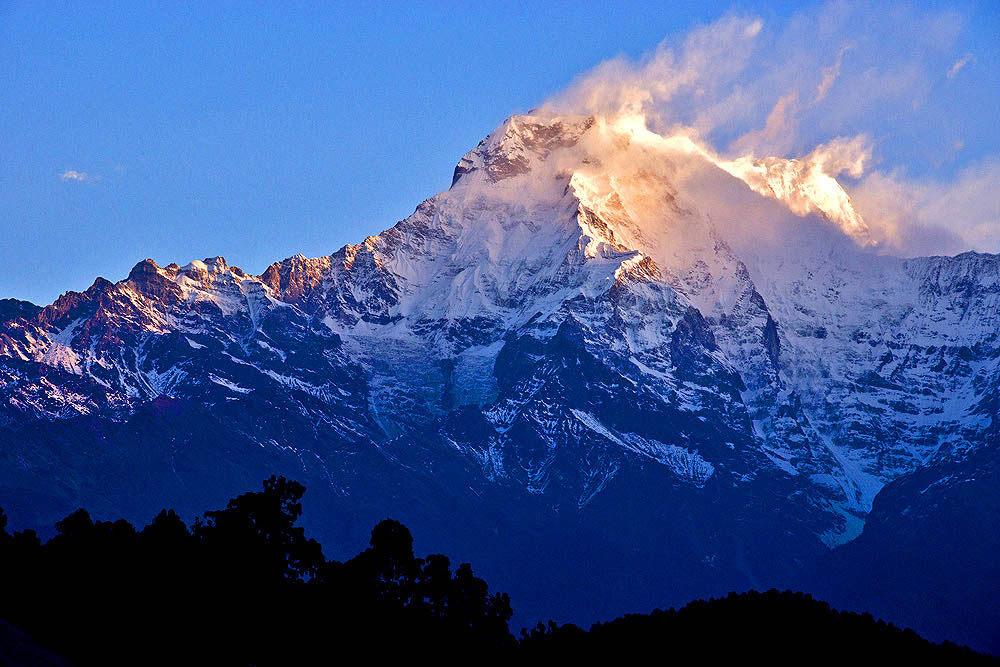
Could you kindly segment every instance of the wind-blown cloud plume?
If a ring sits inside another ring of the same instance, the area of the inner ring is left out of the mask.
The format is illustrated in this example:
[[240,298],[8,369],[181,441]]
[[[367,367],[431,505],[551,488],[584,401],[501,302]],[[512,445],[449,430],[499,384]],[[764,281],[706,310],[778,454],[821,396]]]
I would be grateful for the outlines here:
[[859,209],[865,212],[866,220],[881,232],[886,243],[892,247],[908,249],[912,254],[948,254],[969,250],[996,252],[1000,249],[1000,197],[997,192],[1000,181],[1000,159],[994,158],[964,168],[953,181],[945,182],[907,178],[900,172],[872,172],[852,188],[852,195]]
[[[1000,251],[1000,188],[995,188],[999,159],[969,165],[953,178],[909,178],[907,167],[920,153],[955,153],[961,141],[927,134],[924,147],[911,139],[897,139],[902,122],[927,123],[937,83],[951,78],[972,59],[968,54],[955,59],[963,17],[951,12],[924,12],[901,6],[887,8],[833,3],[797,15],[780,25],[769,25],[757,16],[732,15],[664,41],[655,50],[635,62],[621,56],[598,65],[544,105],[555,111],[629,119],[664,137],[683,137],[718,165],[761,194],[781,200],[796,214],[822,213],[858,244],[904,255],[955,252],[968,248]],[[781,192],[773,185],[793,178],[807,185],[796,191]]]

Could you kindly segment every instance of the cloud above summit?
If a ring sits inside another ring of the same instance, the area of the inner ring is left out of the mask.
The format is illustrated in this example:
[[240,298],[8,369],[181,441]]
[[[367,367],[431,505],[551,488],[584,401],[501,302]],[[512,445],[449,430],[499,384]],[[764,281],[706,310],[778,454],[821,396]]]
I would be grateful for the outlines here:
[[756,15],[734,14],[668,38],[638,60],[621,56],[599,64],[545,103],[545,107],[569,113],[642,115],[649,129],[664,135],[684,133],[726,159],[776,157],[816,161],[821,171],[838,180],[851,197],[875,244],[885,252],[907,255],[960,252],[967,249],[1000,252],[1000,188],[996,188],[1000,156],[987,156],[963,165],[955,164],[965,143],[960,109],[948,99],[961,71],[976,59],[961,42],[964,15],[950,11],[926,11],[912,6],[827,3],[782,20],[768,21]]

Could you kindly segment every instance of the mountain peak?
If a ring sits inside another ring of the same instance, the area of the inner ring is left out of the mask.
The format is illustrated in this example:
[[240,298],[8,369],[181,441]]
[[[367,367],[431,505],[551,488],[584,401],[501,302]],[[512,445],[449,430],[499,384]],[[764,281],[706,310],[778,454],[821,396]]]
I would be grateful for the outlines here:
[[127,278],[130,281],[137,282],[144,281],[154,274],[158,273],[160,268],[153,259],[147,258],[137,263],[131,270]]
[[514,115],[509,118],[461,159],[455,169],[452,186],[465,181],[468,175],[478,173],[489,182],[496,182],[529,172],[535,163],[544,160],[555,149],[573,146],[595,122],[594,116],[570,116],[544,112],[537,112],[532,114]]
[[260,276],[261,282],[270,288],[283,299],[294,302],[320,284],[330,268],[330,257],[309,259],[300,253],[279,262],[272,263]]

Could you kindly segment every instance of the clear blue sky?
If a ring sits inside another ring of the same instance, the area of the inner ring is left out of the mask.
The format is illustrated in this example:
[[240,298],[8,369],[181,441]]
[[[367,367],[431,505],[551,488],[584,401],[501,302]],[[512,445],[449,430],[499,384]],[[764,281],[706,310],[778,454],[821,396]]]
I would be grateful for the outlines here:
[[[311,4],[268,3],[29,3],[0,1],[0,295],[48,303],[66,289],[86,289],[97,275],[121,280],[135,262],[148,256],[163,264],[219,255],[255,274],[271,262],[300,252],[315,257],[378,232],[409,214],[421,200],[447,187],[456,161],[507,116],[528,110],[601,61],[620,54],[637,58],[665,38],[743,7],[769,21],[784,21],[798,3],[768,3],[766,8],[728,2],[587,3],[583,2],[486,3],[474,2]],[[996,1],[961,5],[968,19],[961,36],[976,57],[980,85],[992,85],[998,27]],[[996,137],[996,106],[969,112],[972,140]],[[68,171],[88,174],[83,182],[59,177]]]

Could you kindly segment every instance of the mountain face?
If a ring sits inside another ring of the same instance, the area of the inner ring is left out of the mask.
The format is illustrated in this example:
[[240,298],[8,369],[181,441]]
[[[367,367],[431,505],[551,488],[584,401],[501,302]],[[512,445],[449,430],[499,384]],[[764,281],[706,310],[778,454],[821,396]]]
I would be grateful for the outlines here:
[[0,299],[0,322],[5,322],[18,317],[31,317],[39,312],[42,308],[30,302],[16,299]]
[[996,604],[1000,591],[1000,454],[996,446],[977,450],[960,463],[939,463],[924,467],[887,485],[878,495],[861,536],[824,557],[816,566],[822,576],[813,576],[818,594],[841,606],[869,609],[872,614],[886,618],[906,618],[908,623],[932,630],[935,639],[956,638],[996,655],[1000,653],[1000,606]]
[[[196,512],[279,472],[307,483],[314,532],[350,553],[373,522],[389,514],[404,521],[432,548],[467,555],[529,615],[582,622],[734,589],[823,580],[813,565],[847,551],[885,540],[912,518],[897,506],[995,456],[1000,364],[1000,256],[976,254],[903,260],[875,254],[862,243],[864,225],[835,179],[808,174],[793,161],[721,162],[682,137],[661,137],[632,122],[539,114],[512,117],[458,162],[450,189],[421,203],[411,216],[380,234],[321,258],[291,257],[251,276],[220,257],[161,267],[147,258],[116,284],[100,278],[84,293],[69,292],[42,310],[3,307],[0,329],[0,500],[16,524],[46,525],[78,506],[144,521],[164,504]],[[935,635],[934,619],[896,617],[923,630]],[[936,518],[907,533],[914,541],[949,509],[938,503]]]

